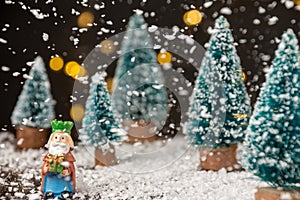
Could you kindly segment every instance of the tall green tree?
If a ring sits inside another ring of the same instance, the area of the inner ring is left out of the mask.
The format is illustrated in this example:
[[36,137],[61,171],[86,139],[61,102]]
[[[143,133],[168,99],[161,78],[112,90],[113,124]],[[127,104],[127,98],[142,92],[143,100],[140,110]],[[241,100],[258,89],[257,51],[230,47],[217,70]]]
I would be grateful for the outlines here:
[[123,120],[143,120],[146,122],[160,123],[166,119],[167,111],[167,93],[163,85],[164,81],[163,75],[160,66],[157,62],[157,56],[154,50],[150,35],[147,30],[147,25],[141,15],[135,14],[130,18],[126,33],[122,43],[121,54],[117,64],[115,79],[116,83],[112,98],[113,102],[113,106]]
[[108,148],[110,143],[111,144],[120,142],[125,139],[126,131],[122,130],[120,124],[116,121],[111,105],[111,101],[110,97],[106,88],[106,83],[104,79],[104,74],[97,73],[92,76],[90,86],[89,95],[85,107],[85,115],[83,119],[82,125],[82,129],[80,129],[80,138],[84,144],[92,145],[99,148]]
[[19,97],[11,117],[12,124],[17,125],[21,125],[38,128],[51,128],[51,122],[55,117],[54,110],[54,106],[55,102],[52,97],[50,90],[50,85],[43,60],[39,55],[34,61],[34,63],[25,82],[23,89]]
[[263,180],[274,186],[289,187],[300,182],[300,77],[299,48],[296,36],[292,30],[288,29],[283,35],[280,43],[275,53],[275,57],[269,72],[266,77],[266,81],[261,90],[259,99],[255,106],[254,112],[247,130],[247,135],[245,144],[244,159],[244,164],[245,168],[252,172]]
[[244,139],[245,131],[250,113],[250,102],[242,78],[240,61],[234,44],[234,40],[230,30],[228,21],[221,15],[216,21],[213,33],[209,42],[209,47],[203,59],[193,93],[190,105],[189,119],[186,125],[186,131],[192,144],[199,146],[213,148],[227,147],[228,145],[236,143]]

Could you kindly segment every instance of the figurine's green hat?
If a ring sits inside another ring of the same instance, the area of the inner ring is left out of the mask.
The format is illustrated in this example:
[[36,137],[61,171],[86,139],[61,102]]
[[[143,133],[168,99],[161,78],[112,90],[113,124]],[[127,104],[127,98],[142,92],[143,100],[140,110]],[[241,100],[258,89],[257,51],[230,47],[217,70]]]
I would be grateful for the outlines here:
[[73,122],[69,121],[61,121],[53,120],[51,123],[52,129],[52,133],[59,131],[70,134],[71,130],[73,126]]

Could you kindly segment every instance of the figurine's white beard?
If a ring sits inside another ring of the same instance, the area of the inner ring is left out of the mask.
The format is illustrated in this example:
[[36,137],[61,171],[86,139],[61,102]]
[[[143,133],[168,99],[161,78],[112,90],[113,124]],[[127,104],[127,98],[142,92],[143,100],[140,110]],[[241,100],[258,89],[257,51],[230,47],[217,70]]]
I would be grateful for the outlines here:
[[55,155],[69,152],[70,148],[67,144],[59,142],[51,142],[49,148],[49,153],[53,155]]

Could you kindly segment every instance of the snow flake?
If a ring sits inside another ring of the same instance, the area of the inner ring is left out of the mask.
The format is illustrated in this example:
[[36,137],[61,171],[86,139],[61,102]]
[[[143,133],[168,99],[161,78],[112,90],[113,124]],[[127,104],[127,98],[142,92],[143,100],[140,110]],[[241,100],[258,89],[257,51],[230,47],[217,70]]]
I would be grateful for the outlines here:
[[174,35],[169,35],[163,34],[164,37],[168,40],[173,40],[177,37]]
[[232,10],[231,9],[227,7],[223,7],[220,11],[221,14],[227,15],[231,15],[232,14]]
[[266,9],[260,6],[258,9],[258,13],[261,14],[265,13],[266,11]]
[[294,2],[290,0],[286,0],[288,1],[285,1],[285,7],[288,9],[290,9],[294,7]]
[[213,2],[214,1],[208,1],[204,3],[203,6],[203,7],[208,8],[211,6],[212,6]]
[[6,44],[7,42],[8,41],[2,38],[0,38],[0,43]]
[[[228,62],[229,60],[227,56],[223,55],[222,54],[221,61],[224,62]],[[225,69],[221,69],[225,71],[226,70],[226,66]]]
[[266,54],[263,54],[261,57],[262,60],[265,61],[269,61],[271,58],[271,56]]
[[94,5],[94,9],[97,10],[99,10],[105,8],[105,6],[104,2],[101,2],[101,5],[97,4]]
[[41,13],[40,9],[30,9],[30,12],[38,19],[43,19],[49,17],[49,14],[45,14]]
[[162,88],[163,88],[164,85],[162,84],[155,84],[157,85],[152,85],[153,88],[158,90]]
[[137,15],[141,15],[145,12],[139,9],[135,9],[134,11]]
[[240,39],[239,42],[241,44],[245,44],[247,41],[247,39]]
[[221,104],[225,104],[226,102],[226,98],[220,98],[220,100],[219,100]]
[[1,69],[1,70],[5,72],[10,71],[10,68],[6,66],[2,66]]
[[71,10],[71,14],[74,15],[78,16],[79,14],[80,16],[80,12],[75,10],[73,7]]
[[274,25],[275,25],[279,19],[277,16],[274,16],[268,19],[268,25],[271,25],[269,26]]
[[33,78],[33,77],[27,74],[23,74],[23,78],[32,80]]
[[109,33],[110,30],[103,27],[102,26],[101,31],[105,33]]
[[148,31],[150,32],[154,32],[159,28],[155,25],[150,25],[152,26],[148,27]]
[[20,72],[14,72],[12,75],[15,77],[19,76],[20,74]]
[[196,46],[194,46],[190,49],[189,53],[192,54],[193,54],[193,53],[196,48]]
[[262,22],[260,20],[256,18],[256,19],[253,20],[253,24],[258,25]]
[[49,34],[45,33],[43,33],[42,37],[44,41],[48,41],[49,39]]
[[105,24],[112,25],[113,25],[113,22],[110,20],[105,22],[107,23]]
[[11,0],[5,0],[5,4],[14,4],[16,3]]

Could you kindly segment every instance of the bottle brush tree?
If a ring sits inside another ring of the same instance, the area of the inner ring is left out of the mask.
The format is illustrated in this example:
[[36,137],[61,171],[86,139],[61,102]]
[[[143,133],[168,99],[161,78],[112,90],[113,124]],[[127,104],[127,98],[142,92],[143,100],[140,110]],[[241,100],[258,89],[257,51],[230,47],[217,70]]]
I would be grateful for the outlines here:
[[98,157],[98,161],[103,165],[108,165],[115,164],[116,160],[114,156],[113,152],[109,153],[110,148],[113,148],[113,144],[121,143],[126,137],[126,133],[121,127],[119,123],[115,118],[111,105],[111,101],[110,96],[106,88],[106,83],[104,79],[104,74],[97,73],[92,76],[90,86],[89,95],[85,107],[85,115],[83,119],[82,125],[82,129],[80,129],[80,138],[84,144],[89,145],[93,145],[96,149],[96,165],[97,163],[97,154],[107,154],[107,156],[99,158]]
[[260,97],[257,102],[247,130],[247,134],[245,142],[245,150],[243,156],[243,163],[246,169],[253,173],[261,179],[274,187],[291,188],[300,182],[300,79],[299,48],[296,36],[292,30],[288,29],[283,35],[280,43],[275,53],[275,57],[271,67],[266,76],[266,82],[264,83],[260,92]]
[[164,78],[160,66],[157,62],[157,56],[154,50],[150,35],[147,30],[147,25],[141,15],[135,14],[129,18],[129,22],[123,42],[122,40],[121,54],[118,61],[115,76],[115,88],[112,96],[113,106],[124,123],[129,121],[138,123],[134,125],[154,123],[157,126],[163,125],[167,117],[168,108],[167,105],[167,93],[163,85],[164,83]]
[[[217,149],[229,147],[236,144],[244,139],[245,131],[250,113],[250,101],[243,81],[241,64],[234,44],[234,40],[230,30],[228,21],[221,15],[216,21],[213,33],[210,39],[208,48],[203,59],[198,77],[196,81],[190,105],[189,118],[186,124],[185,130],[191,143],[196,146],[203,148]],[[220,169],[215,162],[215,170]],[[235,154],[235,148],[231,151]],[[232,159],[235,161],[235,155]]]
[[50,90],[50,85],[46,71],[44,62],[39,55],[34,61],[34,63],[24,84],[23,89],[19,97],[11,117],[12,124],[17,127],[17,145],[22,148],[37,148],[42,147],[46,143],[48,138],[47,131],[42,129],[47,129],[51,127],[51,122],[55,117],[54,110],[54,106],[55,102],[52,97]]

